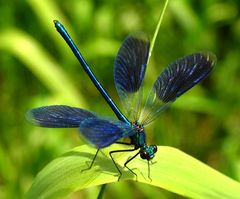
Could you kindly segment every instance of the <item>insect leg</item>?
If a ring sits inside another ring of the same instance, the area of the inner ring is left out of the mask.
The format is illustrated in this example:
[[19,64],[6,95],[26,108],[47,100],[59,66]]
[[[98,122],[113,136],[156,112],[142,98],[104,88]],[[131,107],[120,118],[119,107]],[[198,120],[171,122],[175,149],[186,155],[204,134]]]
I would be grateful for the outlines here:
[[116,142],[114,143],[125,145],[133,145],[131,143],[123,142]]
[[81,170],[81,172],[91,169],[95,160],[100,149],[101,148],[98,148],[96,153],[89,167],[85,169]]
[[124,167],[126,167],[130,172],[136,176],[136,182],[137,180],[137,174],[131,169],[126,165],[131,161],[138,155],[139,155],[140,152],[139,152],[137,153],[132,157],[129,159],[124,163]]
[[150,180],[151,183],[152,181],[152,180],[150,176],[150,165],[148,160],[148,177]]
[[[119,181],[122,175],[122,173],[117,165],[117,164],[114,159],[112,155],[114,153],[125,152],[129,152],[137,150],[135,149],[136,148],[132,149],[118,150],[110,151],[109,154],[112,160],[120,175],[119,176],[118,181]],[[128,169],[130,170],[129,167]],[[125,164],[124,165],[125,167]]]

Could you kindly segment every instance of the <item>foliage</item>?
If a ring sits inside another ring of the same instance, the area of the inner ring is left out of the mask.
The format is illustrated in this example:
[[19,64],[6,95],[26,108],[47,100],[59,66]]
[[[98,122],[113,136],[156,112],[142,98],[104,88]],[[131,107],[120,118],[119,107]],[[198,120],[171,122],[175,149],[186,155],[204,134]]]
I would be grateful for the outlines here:
[[[147,162],[138,157],[132,162],[128,166],[133,168],[137,175],[137,179],[130,170],[126,169],[120,179],[115,166],[110,158],[107,154],[112,150],[127,149],[127,147],[121,147],[116,144],[101,151],[102,153],[98,156],[91,169],[87,170],[89,167],[85,162],[91,162],[97,150],[86,145],[83,145],[70,151],[62,156],[54,160],[39,173],[29,191],[28,192],[27,199],[54,198],[62,197],[74,191],[94,186],[118,181],[116,180],[134,180],[140,182],[149,184],[153,186],[161,187],[179,194],[193,198],[212,199],[210,198],[226,199],[224,198],[235,199],[239,198],[240,192],[240,183],[232,180],[184,153],[171,147],[158,147],[159,151],[156,155],[155,160],[150,166],[150,176],[148,176]],[[126,155],[118,153],[114,157],[118,166],[123,166],[124,162],[126,162]],[[127,155],[133,156],[135,152],[133,152]]]

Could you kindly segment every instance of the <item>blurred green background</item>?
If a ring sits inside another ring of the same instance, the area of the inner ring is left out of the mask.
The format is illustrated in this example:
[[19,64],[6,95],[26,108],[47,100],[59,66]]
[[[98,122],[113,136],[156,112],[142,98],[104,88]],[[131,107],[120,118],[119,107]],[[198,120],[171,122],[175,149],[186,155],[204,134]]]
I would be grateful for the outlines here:
[[[148,33],[151,39],[153,34],[164,3],[162,0],[146,0],[142,1],[130,0],[101,1],[77,0],[44,0],[8,1],[0,0],[0,110],[0,198],[23,198],[37,173],[49,162],[72,148],[84,143],[79,137],[76,129],[47,129],[35,127],[28,124],[23,116],[29,108],[53,104],[63,104],[80,107],[105,115],[115,116],[111,110],[90,81],[65,43],[55,29],[52,21],[57,18],[65,25],[87,61],[103,85],[118,105],[122,108],[114,86],[113,77],[113,62],[120,44],[129,33],[140,30]],[[166,12],[160,32],[155,45],[145,79],[146,90],[150,88],[157,76],[172,60],[198,50],[208,50],[214,52],[218,58],[217,64],[210,77],[198,86],[179,98],[177,102],[146,129],[149,143],[172,146],[180,149],[236,180],[240,180],[240,26],[240,0],[218,0],[204,1],[171,0]],[[133,182],[120,182],[108,186],[104,198],[184,198],[164,190]],[[98,193],[99,187],[95,187],[74,193],[68,198],[95,198]]]

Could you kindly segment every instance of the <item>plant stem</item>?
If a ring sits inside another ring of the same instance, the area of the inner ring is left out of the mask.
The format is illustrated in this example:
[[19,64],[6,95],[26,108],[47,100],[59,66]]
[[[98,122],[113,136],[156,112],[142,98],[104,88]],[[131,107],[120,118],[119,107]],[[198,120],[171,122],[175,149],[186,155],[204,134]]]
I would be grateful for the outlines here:
[[103,184],[101,187],[100,191],[98,195],[97,199],[102,199],[104,191],[105,191],[106,185],[107,184]]
[[149,58],[150,58],[155,42],[160,28],[163,18],[164,15],[168,4],[169,0],[165,0],[165,1],[162,12],[159,18],[156,29],[155,30],[151,43],[150,49],[149,52]]

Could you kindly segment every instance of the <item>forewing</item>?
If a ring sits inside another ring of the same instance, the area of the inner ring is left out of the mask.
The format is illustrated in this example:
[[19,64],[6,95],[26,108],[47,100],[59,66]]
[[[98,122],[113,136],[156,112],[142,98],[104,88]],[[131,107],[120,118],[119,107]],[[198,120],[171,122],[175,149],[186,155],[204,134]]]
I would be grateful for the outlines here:
[[209,52],[198,52],[200,53],[195,53],[184,57],[177,60],[171,63],[160,75],[155,82],[150,92],[143,112],[141,116],[142,121],[145,125],[150,122],[163,110],[171,103],[177,99],[181,95],[197,84],[208,76],[216,62],[216,56]]
[[75,128],[79,127],[81,122],[87,118],[96,117],[95,114],[89,111],[79,108],[72,107],[63,105],[54,105],[52,106],[45,106],[29,110],[26,114],[26,119],[31,123],[35,125],[43,127],[56,128]]
[[148,60],[150,43],[148,37],[143,33],[139,33],[137,34],[131,35],[126,38],[120,48],[116,57],[114,65],[114,75],[115,85],[119,96],[124,105],[127,112],[130,120],[135,119],[139,116],[139,110],[141,106],[142,93],[140,89],[142,85]]
[[131,136],[134,132],[133,127],[121,121],[104,119],[95,117],[97,118],[90,118],[83,121],[80,125],[80,135],[98,148],[103,148],[108,146],[112,144],[121,138]]

